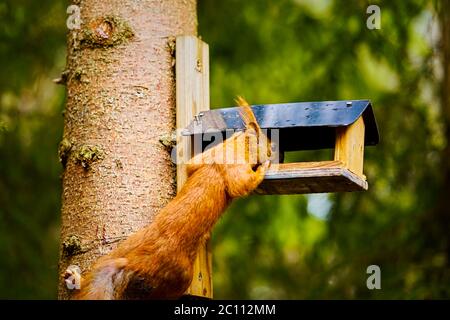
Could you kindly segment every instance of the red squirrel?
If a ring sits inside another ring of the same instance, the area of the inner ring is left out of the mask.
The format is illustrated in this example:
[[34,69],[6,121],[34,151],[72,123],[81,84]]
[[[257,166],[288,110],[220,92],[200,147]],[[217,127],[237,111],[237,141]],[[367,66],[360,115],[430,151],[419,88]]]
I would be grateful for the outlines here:
[[[156,215],[153,223],[129,237],[110,253],[100,258],[93,266],[90,272],[81,280],[80,289],[75,295],[74,299],[175,299],[181,297],[190,285],[193,275],[193,264],[199,247],[209,235],[213,227],[233,199],[248,195],[262,182],[271,154],[270,141],[261,130],[251,109],[245,100],[239,97],[236,101],[240,107],[241,117],[245,125],[244,131],[237,132],[225,141],[194,157],[187,165],[188,179],[180,191],[172,201]],[[230,161],[223,162],[225,154]]]

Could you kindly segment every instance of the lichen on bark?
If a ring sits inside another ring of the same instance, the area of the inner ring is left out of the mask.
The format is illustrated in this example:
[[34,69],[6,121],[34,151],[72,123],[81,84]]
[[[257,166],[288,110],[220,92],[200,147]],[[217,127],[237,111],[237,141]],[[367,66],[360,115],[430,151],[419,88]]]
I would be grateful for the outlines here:
[[70,155],[70,152],[72,148],[72,144],[69,139],[65,138],[60,142],[58,149],[59,160],[63,167],[65,168]]
[[100,160],[104,158],[104,153],[102,149],[97,146],[85,145],[81,145],[75,152],[74,156],[73,156],[76,163],[81,164],[83,168],[88,169],[89,169],[93,162]]
[[159,141],[162,145],[171,150],[176,144],[176,133],[177,132],[173,131],[172,132],[164,134],[159,137]]
[[62,246],[64,255],[68,256],[72,256],[80,253],[83,252],[81,241],[78,236],[74,235],[70,235],[62,242]]

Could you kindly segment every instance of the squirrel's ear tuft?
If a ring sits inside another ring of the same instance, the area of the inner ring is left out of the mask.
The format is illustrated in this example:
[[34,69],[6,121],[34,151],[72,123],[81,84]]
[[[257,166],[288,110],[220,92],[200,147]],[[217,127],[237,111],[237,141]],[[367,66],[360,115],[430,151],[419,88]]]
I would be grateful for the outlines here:
[[247,106],[249,106],[248,102],[241,96],[237,96],[235,100],[235,102],[236,102],[238,106],[242,107]]
[[238,105],[240,108],[239,112],[244,124],[247,129],[252,128],[257,131],[259,132],[259,126],[257,122],[256,118],[250,106],[245,99],[240,96],[238,96],[235,100]]

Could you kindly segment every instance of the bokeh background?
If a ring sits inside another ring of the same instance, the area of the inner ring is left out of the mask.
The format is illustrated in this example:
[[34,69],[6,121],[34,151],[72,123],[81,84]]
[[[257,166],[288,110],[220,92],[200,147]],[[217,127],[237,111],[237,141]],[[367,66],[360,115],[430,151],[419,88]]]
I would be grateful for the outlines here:
[[[410,0],[406,1],[309,0],[198,0],[199,33],[210,46],[211,66],[211,106],[230,106],[236,93],[255,103],[271,103],[324,100],[372,99],[382,140],[379,146],[366,148],[365,172],[369,180],[369,191],[362,193],[274,196],[254,196],[235,202],[216,228],[213,237],[215,298],[271,298],[275,299],[348,298],[405,299],[450,298],[450,145],[450,108],[444,82],[449,76],[443,67],[443,56],[449,48],[449,35],[442,37],[450,8],[447,1]],[[66,9],[69,1],[41,0],[1,0],[0,5],[0,298],[39,299],[56,299],[61,184],[57,148],[62,132],[65,89],[51,82],[65,67]],[[381,30],[368,30],[366,8],[371,3],[381,7]],[[366,269],[371,263],[381,267],[381,290],[368,290]],[[289,153],[290,160],[306,160],[330,157],[330,151]]]

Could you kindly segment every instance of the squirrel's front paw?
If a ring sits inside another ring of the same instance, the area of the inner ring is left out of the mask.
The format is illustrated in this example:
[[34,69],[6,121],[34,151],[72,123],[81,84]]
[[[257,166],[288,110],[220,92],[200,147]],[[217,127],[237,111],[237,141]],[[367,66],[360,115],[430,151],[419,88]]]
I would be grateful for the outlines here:
[[234,198],[246,196],[255,190],[262,181],[264,179],[265,173],[271,162],[267,161],[260,165],[254,170],[250,164],[244,165],[239,165],[228,167],[225,172],[225,180],[226,182],[228,195]]
[[256,179],[254,180],[255,185],[253,189],[257,189],[255,188],[261,183],[264,178],[266,172],[270,165],[270,160],[268,160],[263,163],[264,164],[259,165],[255,172]]

